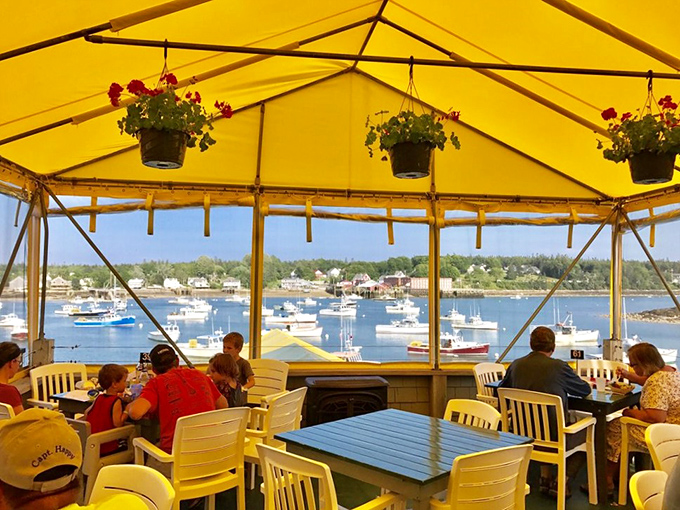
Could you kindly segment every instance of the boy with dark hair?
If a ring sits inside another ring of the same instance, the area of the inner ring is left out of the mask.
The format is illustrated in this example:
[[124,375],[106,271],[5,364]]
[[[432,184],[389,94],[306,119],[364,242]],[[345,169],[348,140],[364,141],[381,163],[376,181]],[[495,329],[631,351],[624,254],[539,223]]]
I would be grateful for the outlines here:
[[223,339],[223,353],[231,355],[235,360],[239,370],[239,382],[243,390],[246,391],[255,384],[255,380],[254,373],[250,364],[246,359],[239,356],[244,344],[244,338],[239,332],[229,332]]
[[[123,404],[120,395],[126,390],[128,370],[124,366],[115,364],[107,364],[102,367],[98,374],[99,385],[105,390],[95,400],[93,404],[85,411],[85,419],[91,424],[91,433],[101,432],[123,426],[128,416],[123,408]],[[100,445],[100,456],[108,455],[117,451],[124,446],[117,441],[111,441]]]

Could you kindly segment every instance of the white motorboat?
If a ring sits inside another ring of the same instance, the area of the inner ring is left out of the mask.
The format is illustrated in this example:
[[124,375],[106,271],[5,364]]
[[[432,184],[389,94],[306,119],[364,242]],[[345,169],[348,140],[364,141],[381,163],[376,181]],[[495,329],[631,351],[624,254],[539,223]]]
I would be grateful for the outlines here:
[[[670,364],[675,364],[677,357],[677,349],[667,348],[660,348],[656,347],[662,357],[665,363]],[[626,351],[632,346],[641,342],[643,342],[638,335],[634,335],[630,338],[624,338],[622,341],[624,347]],[[624,355],[624,363],[628,364],[628,358],[627,351]]]
[[330,304],[330,308],[327,308],[319,310],[319,315],[322,316],[347,317],[356,317],[357,313],[357,308],[349,305],[344,302],[335,302]]
[[599,330],[580,330],[575,326],[573,324],[573,317],[571,312],[568,312],[564,320],[563,321],[559,321],[551,327],[555,333],[555,341],[556,345],[564,345],[585,344],[589,343],[594,344],[598,342],[599,338]]
[[468,317],[467,321],[460,323],[455,323],[457,328],[464,329],[491,330],[498,330],[498,322],[494,321],[489,321],[483,320],[479,314],[475,315]]
[[190,308],[194,311],[203,312],[211,312],[213,308],[211,304],[202,299],[194,298],[188,302]]
[[[323,331],[323,327],[310,323],[304,323],[300,324],[290,324],[285,326],[280,329],[283,331],[285,331],[295,337],[300,338],[321,338]],[[261,334],[265,334],[267,331],[263,330]]]
[[[266,308],[263,304],[261,314],[262,317],[270,317],[274,315],[274,310],[272,309]],[[241,313],[245,316],[250,316],[250,309],[246,310],[245,310]]]
[[292,313],[287,315],[274,315],[266,317],[263,317],[265,325],[270,325],[275,324],[280,325],[284,325],[300,323],[316,323],[317,318],[317,314]]
[[190,298],[185,296],[177,296],[179,297],[172,298],[167,302],[170,304],[174,304],[186,306],[190,304]]
[[189,360],[195,363],[206,363],[215,355],[223,352],[223,335],[221,330],[216,330],[214,335],[203,335],[184,343],[178,343],[177,346]]
[[199,311],[189,307],[182,307],[178,312],[174,312],[166,316],[167,322],[180,321],[204,321],[208,319],[209,312],[205,311]]
[[10,313],[8,314],[0,316],[0,327],[15,328],[22,328],[26,326],[26,321],[18,316],[14,313]]
[[442,320],[450,321],[455,324],[464,324],[466,321],[466,315],[462,314],[454,307],[445,315],[440,317],[441,321]]
[[308,297],[303,300],[296,301],[298,305],[300,305],[304,306],[309,307],[317,306],[318,302],[310,297]]
[[300,312],[300,308],[298,307],[290,301],[285,301],[281,306],[283,311],[290,313],[293,313]]
[[401,320],[392,321],[390,325],[376,325],[375,330],[377,334],[429,334],[429,323],[420,323],[416,316],[411,315]]
[[396,300],[397,299],[393,296],[388,294],[382,294],[375,298],[376,301],[380,301],[395,302]]
[[509,297],[511,298],[509,299],[514,300],[520,300],[524,297],[520,294],[517,294]]
[[391,314],[395,314],[418,315],[420,312],[420,307],[416,307],[414,302],[407,298],[398,301],[393,305],[385,305],[386,313]]
[[224,300],[225,302],[240,303],[247,298],[245,296],[241,296],[237,294],[232,294],[234,295],[227,296]]
[[[487,356],[489,349],[489,343],[482,343],[469,341],[465,341],[459,331],[453,333],[447,332],[440,334],[440,351],[441,355],[459,356]],[[407,352],[414,354],[429,354],[429,343],[417,340],[411,342],[407,347]]]
[[343,296],[348,300],[353,301],[362,300],[363,298],[364,297],[356,293],[352,293],[348,295]]
[[[177,342],[180,336],[180,329],[176,323],[168,323],[163,326],[163,329],[174,342]],[[158,342],[167,342],[165,337],[160,330],[156,330],[149,333],[147,337],[150,340]]]
[[68,316],[72,313],[81,311],[81,310],[80,306],[68,303],[62,305],[61,309],[54,310],[54,314],[60,316]]

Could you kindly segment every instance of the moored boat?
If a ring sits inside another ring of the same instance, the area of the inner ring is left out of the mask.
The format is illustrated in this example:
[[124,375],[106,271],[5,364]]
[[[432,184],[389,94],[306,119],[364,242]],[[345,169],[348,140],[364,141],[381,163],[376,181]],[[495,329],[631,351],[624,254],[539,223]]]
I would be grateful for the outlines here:
[[460,323],[455,323],[457,328],[464,329],[493,330],[498,330],[498,322],[494,321],[489,321],[483,320],[479,314],[475,315],[468,317],[467,321]]
[[[489,343],[482,343],[465,341],[459,331],[453,334],[447,332],[440,335],[440,352],[442,355],[459,356],[487,356],[489,349]],[[407,347],[407,352],[414,354],[429,354],[429,343],[417,340],[410,343]]]
[[199,311],[189,307],[183,307],[178,312],[174,312],[166,316],[167,322],[178,321],[202,321],[207,320],[209,312],[205,311]]
[[356,317],[357,313],[357,308],[349,305],[344,302],[335,302],[330,304],[330,308],[327,308],[319,310],[319,315],[325,316],[346,317]]
[[390,325],[376,325],[375,330],[377,334],[429,334],[429,323],[420,323],[416,316],[408,316],[401,320],[392,321]]
[[20,327],[25,327],[26,321],[14,313],[10,313],[5,315],[0,316],[0,327],[7,327],[11,328]]
[[404,298],[403,300],[399,300],[393,305],[385,305],[386,313],[391,314],[397,314],[416,315],[420,313],[420,307],[416,307],[414,302],[408,298]]
[[555,333],[555,341],[556,345],[567,345],[591,343],[597,343],[599,339],[599,330],[581,330],[574,326],[572,313],[569,311],[563,321],[558,321],[554,326],[549,326]]
[[293,313],[285,316],[281,315],[274,315],[267,317],[263,317],[265,325],[278,324],[283,325],[301,323],[316,323],[317,318],[317,314]]
[[134,315],[122,316],[116,313],[108,313],[104,315],[96,317],[82,317],[74,321],[74,326],[79,327],[132,327],[136,320]]
[[465,323],[466,319],[466,315],[461,313],[454,307],[445,315],[440,317],[441,321],[442,320],[450,321],[455,324]]
[[[163,326],[163,329],[174,342],[177,342],[180,336],[180,329],[176,323],[168,323]],[[149,333],[146,337],[150,340],[158,342],[167,342],[165,337],[160,330],[156,330]]]

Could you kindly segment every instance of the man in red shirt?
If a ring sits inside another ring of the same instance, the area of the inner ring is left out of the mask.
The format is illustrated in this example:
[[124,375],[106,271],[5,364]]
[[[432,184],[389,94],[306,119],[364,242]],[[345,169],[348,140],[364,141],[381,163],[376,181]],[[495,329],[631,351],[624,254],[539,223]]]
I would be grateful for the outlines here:
[[124,412],[128,414],[131,419],[137,420],[143,417],[148,412],[157,412],[160,423],[160,442],[159,447],[167,453],[171,453],[177,420],[181,417],[229,407],[227,401],[208,376],[197,370],[178,366],[179,362],[177,354],[169,345],[156,345],[150,353],[152,369],[156,376],[147,383],[139,397],[129,404]]

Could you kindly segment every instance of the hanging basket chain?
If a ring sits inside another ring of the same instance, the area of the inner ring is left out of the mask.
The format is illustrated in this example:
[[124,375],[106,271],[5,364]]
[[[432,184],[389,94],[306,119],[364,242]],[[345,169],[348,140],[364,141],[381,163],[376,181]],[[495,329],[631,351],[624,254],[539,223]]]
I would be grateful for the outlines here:
[[662,113],[655,98],[653,92],[653,71],[649,70],[647,74],[647,96],[644,104],[641,111],[641,115],[643,115],[645,111],[650,114],[653,114],[652,109],[652,105],[654,105],[659,113]]
[[[409,79],[408,84],[406,90],[406,94],[403,99],[400,107],[399,111],[403,111],[405,110],[409,111],[414,112],[414,98],[418,98],[418,102],[421,106],[421,110],[425,113],[425,111],[420,102],[420,98],[415,85],[413,76],[414,72],[414,57],[410,55],[409,62]],[[403,107],[406,103],[406,108]]]

